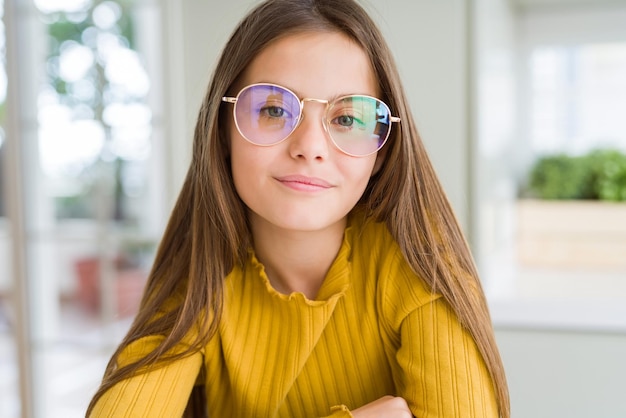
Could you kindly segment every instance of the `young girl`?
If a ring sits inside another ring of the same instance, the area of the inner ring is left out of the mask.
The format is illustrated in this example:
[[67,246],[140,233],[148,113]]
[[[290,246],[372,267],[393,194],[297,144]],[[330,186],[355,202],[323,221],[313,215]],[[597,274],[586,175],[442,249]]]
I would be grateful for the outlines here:
[[484,297],[469,250],[419,138],[389,50],[380,33],[363,9],[352,0],[268,0],[254,9],[240,24],[222,52],[197,120],[191,166],[158,251],[139,312],[129,332],[109,363],[102,384],[86,412],[93,417],[175,417],[199,406],[211,417],[472,417],[509,417],[507,386]]

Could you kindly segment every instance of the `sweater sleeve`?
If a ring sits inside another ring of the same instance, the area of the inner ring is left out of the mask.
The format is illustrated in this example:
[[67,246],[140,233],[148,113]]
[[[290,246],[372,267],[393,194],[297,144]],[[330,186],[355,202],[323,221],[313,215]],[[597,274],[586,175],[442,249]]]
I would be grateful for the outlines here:
[[379,283],[379,302],[380,322],[398,396],[406,400],[414,416],[420,418],[495,418],[499,416],[492,380],[475,342],[470,334],[461,324],[456,314],[442,295],[433,292],[426,284],[410,267],[396,245],[391,243],[382,261]]
[[[198,352],[191,355],[165,365],[156,367],[119,382],[103,394],[96,404],[89,418],[119,417],[148,418],[182,416],[192,389],[198,375],[202,362],[202,354]],[[119,358],[119,365],[123,366],[139,359],[154,349],[163,337],[145,337],[130,344],[121,354]]]
[[440,297],[416,309],[407,315],[402,322],[400,330],[401,343],[396,355],[398,367],[396,379],[400,396],[405,398],[415,416],[421,418],[463,417],[482,418],[498,418],[498,412],[496,400],[491,379],[487,369],[474,341],[468,332],[461,326],[456,315],[445,300]]

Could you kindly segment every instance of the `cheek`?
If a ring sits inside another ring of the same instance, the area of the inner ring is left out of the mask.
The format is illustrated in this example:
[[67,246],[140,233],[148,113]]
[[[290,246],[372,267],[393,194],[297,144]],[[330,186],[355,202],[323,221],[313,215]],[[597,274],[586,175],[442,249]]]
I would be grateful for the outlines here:
[[375,174],[376,155],[355,159],[351,158],[350,160],[337,164],[341,169],[344,178],[349,179],[350,182],[355,189],[362,193],[367,185],[372,175]]

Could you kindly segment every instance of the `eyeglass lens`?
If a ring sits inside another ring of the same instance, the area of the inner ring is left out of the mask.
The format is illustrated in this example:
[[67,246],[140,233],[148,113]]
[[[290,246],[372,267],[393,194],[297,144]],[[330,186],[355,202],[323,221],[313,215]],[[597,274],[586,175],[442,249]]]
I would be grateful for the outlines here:
[[[297,127],[301,114],[301,101],[293,92],[279,86],[266,84],[256,84],[245,88],[239,93],[235,106],[235,120],[240,133],[249,141],[258,145],[272,145],[286,139]],[[340,98],[328,105],[323,123],[328,131],[332,140],[339,149],[348,154],[356,156],[370,155],[380,149],[389,135],[390,127],[390,112],[385,103],[372,97],[355,95]]]

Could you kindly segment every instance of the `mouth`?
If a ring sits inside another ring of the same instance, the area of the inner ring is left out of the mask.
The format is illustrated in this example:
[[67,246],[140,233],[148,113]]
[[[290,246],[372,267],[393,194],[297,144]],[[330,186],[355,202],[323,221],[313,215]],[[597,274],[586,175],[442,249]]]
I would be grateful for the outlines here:
[[319,178],[305,176],[299,175],[289,175],[287,176],[277,177],[276,179],[284,185],[293,189],[307,191],[316,191],[328,189],[334,187],[331,183]]

